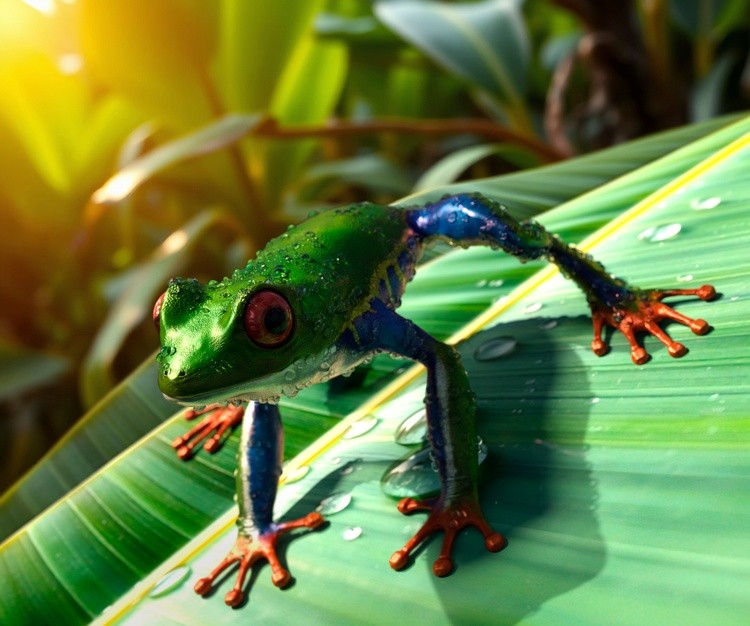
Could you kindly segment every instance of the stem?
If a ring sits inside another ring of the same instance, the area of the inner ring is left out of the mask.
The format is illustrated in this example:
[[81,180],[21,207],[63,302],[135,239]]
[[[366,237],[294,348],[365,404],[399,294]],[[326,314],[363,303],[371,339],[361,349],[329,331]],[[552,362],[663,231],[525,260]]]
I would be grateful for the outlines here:
[[669,84],[671,80],[670,70],[672,63],[670,51],[667,24],[667,8],[664,0],[642,0],[644,43],[651,61],[655,77],[659,84]]
[[418,135],[449,135],[467,133],[479,135],[495,141],[504,141],[525,147],[535,154],[544,162],[552,162],[564,159],[565,155],[551,146],[491,121],[482,119],[416,119],[391,118],[360,122],[333,120],[324,125],[304,125],[289,127],[281,127],[271,118],[252,131],[255,136],[285,139],[336,137],[346,137],[358,134],[396,133]]

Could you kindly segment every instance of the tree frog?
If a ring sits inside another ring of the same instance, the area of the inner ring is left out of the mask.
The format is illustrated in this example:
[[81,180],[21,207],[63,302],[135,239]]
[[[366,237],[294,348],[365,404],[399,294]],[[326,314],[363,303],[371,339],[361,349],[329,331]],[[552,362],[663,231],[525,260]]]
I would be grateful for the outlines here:
[[635,336],[644,330],[662,341],[673,358],[686,354],[686,347],[670,338],[659,326],[661,320],[679,321],[700,336],[711,330],[707,321],[686,317],[661,301],[667,296],[692,295],[707,301],[717,294],[712,286],[674,290],[641,290],[607,273],[599,263],[532,221],[517,222],[498,202],[477,193],[463,193],[420,206],[400,207],[362,203],[321,211],[269,242],[246,266],[224,280],[204,285],[193,279],[174,278],[154,306],[154,319],[161,337],[158,384],[165,396],[188,406],[222,404],[219,408],[208,406],[206,420],[174,443],[181,457],[189,457],[199,441],[215,430],[205,447],[215,450],[224,431],[244,416],[237,471],[238,535],[233,549],[217,567],[194,586],[197,594],[208,594],[217,576],[236,561],[240,570],[224,601],[232,607],[243,601],[243,585],[250,566],[259,559],[269,560],[273,583],[282,588],[290,582],[290,573],[278,560],[275,545],[279,535],[295,527],[318,527],[324,520],[316,511],[298,520],[277,523],[272,515],[282,463],[282,424],[277,403],[282,395],[292,396],[305,387],[344,374],[379,351],[397,354],[424,365],[427,372],[425,403],[431,452],[442,488],[438,497],[424,501],[405,498],[397,507],[402,513],[428,511],[428,517],[419,531],[390,557],[390,565],[398,571],[408,564],[412,552],[433,533],[444,532],[442,548],[432,570],[440,577],[453,571],[452,548],[457,532],[470,525],[481,531],[487,551],[501,551],[507,541],[486,522],[477,497],[476,402],[456,348],[439,341],[395,311],[425,247],[438,239],[462,246],[484,245],[503,250],[523,260],[547,258],[581,288],[591,308],[594,328],[593,351],[602,356],[609,350],[601,335],[605,323],[621,331],[630,343],[632,360],[640,366],[650,358]]

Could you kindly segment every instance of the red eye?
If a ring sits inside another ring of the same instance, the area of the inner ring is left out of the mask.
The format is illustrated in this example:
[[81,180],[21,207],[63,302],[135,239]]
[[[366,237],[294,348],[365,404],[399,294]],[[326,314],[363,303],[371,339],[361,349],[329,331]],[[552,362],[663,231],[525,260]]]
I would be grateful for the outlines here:
[[293,328],[293,315],[292,310],[287,300],[275,291],[264,290],[253,294],[247,302],[245,309],[244,320],[245,330],[252,341],[262,347],[277,347],[286,342],[291,335]]
[[166,293],[167,292],[163,292],[156,301],[153,308],[152,315],[153,323],[158,331],[160,327],[160,315]]

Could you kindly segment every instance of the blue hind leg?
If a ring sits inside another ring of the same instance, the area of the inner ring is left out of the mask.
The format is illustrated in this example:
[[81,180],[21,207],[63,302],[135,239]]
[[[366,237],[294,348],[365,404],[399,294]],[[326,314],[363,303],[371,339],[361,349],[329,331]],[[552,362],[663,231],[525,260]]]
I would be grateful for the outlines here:
[[642,331],[652,334],[665,344],[670,355],[678,358],[688,351],[683,345],[672,340],[658,325],[662,320],[675,321],[687,326],[696,334],[704,334],[711,329],[706,320],[687,318],[661,301],[664,297],[678,295],[694,295],[703,300],[712,300],[717,294],[711,285],[685,290],[638,289],[609,274],[601,264],[574,247],[568,245],[533,221],[518,222],[500,204],[478,193],[445,196],[437,202],[407,210],[407,221],[412,230],[425,240],[442,239],[461,246],[484,245],[502,249],[522,260],[544,258],[556,264],[566,276],[574,281],[583,291],[591,308],[594,326],[593,351],[598,355],[604,355],[608,349],[601,336],[603,325],[607,324],[623,332],[630,345],[632,360],[637,364],[644,364],[650,357],[639,344],[635,334]]

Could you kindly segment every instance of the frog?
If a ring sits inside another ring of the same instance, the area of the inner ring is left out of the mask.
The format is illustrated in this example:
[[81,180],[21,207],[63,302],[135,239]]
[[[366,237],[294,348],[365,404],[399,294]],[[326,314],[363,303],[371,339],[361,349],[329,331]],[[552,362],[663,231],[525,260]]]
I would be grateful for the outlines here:
[[224,597],[227,606],[242,604],[247,573],[255,562],[269,562],[273,584],[284,589],[293,578],[277,554],[277,539],[292,529],[321,527],[325,519],[317,510],[295,520],[275,521],[273,511],[283,464],[283,430],[278,402],[280,398],[348,373],[380,352],[415,361],[426,369],[425,407],[430,454],[440,482],[440,494],[425,499],[403,498],[396,507],[403,514],[427,512],[427,518],[415,534],[389,558],[391,568],[401,571],[413,561],[413,552],[436,533],[443,532],[443,541],[432,567],[435,576],[446,576],[454,570],[452,550],[457,534],[469,526],[479,530],[488,551],[497,553],[508,545],[505,537],[490,526],[480,506],[478,482],[476,399],[457,348],[437,339],[397,312],[407,285],[413,277],[425,250],[437,241],[463,247],[482,245],[509,253],[523,261],[547,259],[582,290],[593,319],[592,352],[603,357],[610,349],[602,334],[606,326],[622,332],[628,342],[633,363],[643,365],[650,359],[640,335],[652,335],[662,342],[671,357],[685,356],[688,348],[668,335],[661,322],[678,322],[700,336],[712,330],[707,320],[690,318],[662,301],[670,296],[694,296],[708,302],[718,296],[712,285],[681,289],[640,289],[607,272],[601,263],[532,220],[518,220],[496,199],[467,191],[417,205],[399,206],[362,202],[318,211],[272,240],[242,268],[220,281],[200,282],[192,278],[173,278],[154,306],[153,317],[160,336],[158,384],[164,397],[192,408],[190,417],[203,416],[203,421],[173,443],[180,457],[187,459],[210,433],[205,448],[216,452],[227,430],[242,422],[236,474],[238,513],[236,541],[226,557],[193,587],[200,596],[211,592],[217,577],[235,564],[240,564],[232,589]]

